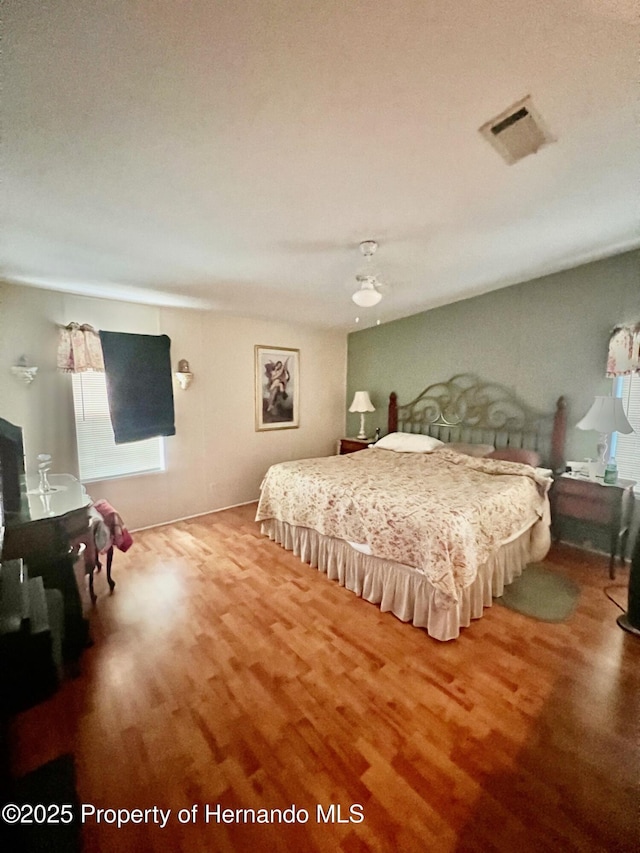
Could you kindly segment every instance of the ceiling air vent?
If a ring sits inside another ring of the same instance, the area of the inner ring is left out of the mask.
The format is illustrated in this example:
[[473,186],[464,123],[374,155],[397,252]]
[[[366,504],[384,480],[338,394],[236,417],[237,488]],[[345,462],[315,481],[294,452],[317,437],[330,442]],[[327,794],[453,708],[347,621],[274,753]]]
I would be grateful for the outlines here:
[[542,118],[532,103],[531,97],[527,96],[482,126],[479,131],[496,150],[508,164],[513,164],[530,154],[536,153],[541,147],[555,140]]

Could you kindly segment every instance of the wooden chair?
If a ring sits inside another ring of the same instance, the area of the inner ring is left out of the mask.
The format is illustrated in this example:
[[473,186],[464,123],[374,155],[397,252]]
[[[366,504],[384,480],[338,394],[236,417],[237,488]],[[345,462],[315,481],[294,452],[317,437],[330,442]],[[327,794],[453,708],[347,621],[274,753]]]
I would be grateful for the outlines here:
[[[111,593],[112,593],[116,585],[111,576],[111,569],[113,557],[114,547],[112,544],[106,552],[106,570],[107,582]],[[99,558],[100,554],[96,554],[96,560],[93,568],[89,573],[89,583],[90,597],[94,604],[97,598],[94,593],[93,582],[94,569],[100,572],[102,569],[102,565]]]
[[[100,520],[92,516],[89,521],[89,527],[79,536],[75,537],[72,543],[72,547],[76,560],[83,556],[85,573],[89,580],[89,592],[91,603],[95,604],[97,597],[94,591],[94,572],[103,570],[95,539],[96,527]],[[112,593],[116,584],[112,578],[111,571],[114,548],[112,544],[106,552],[106,566],[107,582]]]

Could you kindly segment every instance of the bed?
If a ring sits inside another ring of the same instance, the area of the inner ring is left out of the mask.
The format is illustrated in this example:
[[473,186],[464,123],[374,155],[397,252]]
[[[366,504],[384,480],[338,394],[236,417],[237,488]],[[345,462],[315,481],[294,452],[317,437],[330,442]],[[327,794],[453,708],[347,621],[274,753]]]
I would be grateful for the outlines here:
[[399,406],[396,394],[390,394],[387,436],[367,449],[347,455],[280,463],[270,467],[262,483],[256,518],[264,534],[361,597],[443,641],[456,638],[520,574],[528,563],[543,559],[550,545],[548,492],[553,471],[562,469],[566,418],[564,400],[560,398],[553,413],[543,414],[525,405],[507,389],[463,373],[446,382],[428,386],[414,401]]

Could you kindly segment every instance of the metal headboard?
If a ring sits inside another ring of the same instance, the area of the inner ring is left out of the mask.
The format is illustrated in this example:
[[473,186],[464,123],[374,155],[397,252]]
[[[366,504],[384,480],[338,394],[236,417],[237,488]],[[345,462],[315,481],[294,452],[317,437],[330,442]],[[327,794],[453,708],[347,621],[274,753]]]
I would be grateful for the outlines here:
[[396,393],[390,394],[389,413],[389,430],[427,434],[446,442],[492,443],[496,448],[523,448],[537,451],[545,464],[557,470],[562,467],[564,460],[564,438],[566,430],[566,409],[564,398],[559,399],[554,413],[542,413],[526,405],[509,389],[497,384],[486,382],[472,374],[459,374],[447,381],[428,386],[415,400],[398,406]]

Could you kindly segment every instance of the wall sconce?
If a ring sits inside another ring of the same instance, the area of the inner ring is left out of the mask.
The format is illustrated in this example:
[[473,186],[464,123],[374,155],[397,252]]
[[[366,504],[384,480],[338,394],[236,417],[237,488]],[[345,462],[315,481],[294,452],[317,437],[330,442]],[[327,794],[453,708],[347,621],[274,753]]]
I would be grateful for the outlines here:
[[24,355],[20,357],[15,365],[11,367],[11,373],[27,385],[31,384],[35,378],[39,367],[29,365],[26,357]]
[[189,364],[186,359],[181,359],[178,363],[178,369],[175,373],[175,377],[179,383],[182,390],[187,390],[189,387],[193,379],[193,374],[190,370]]

